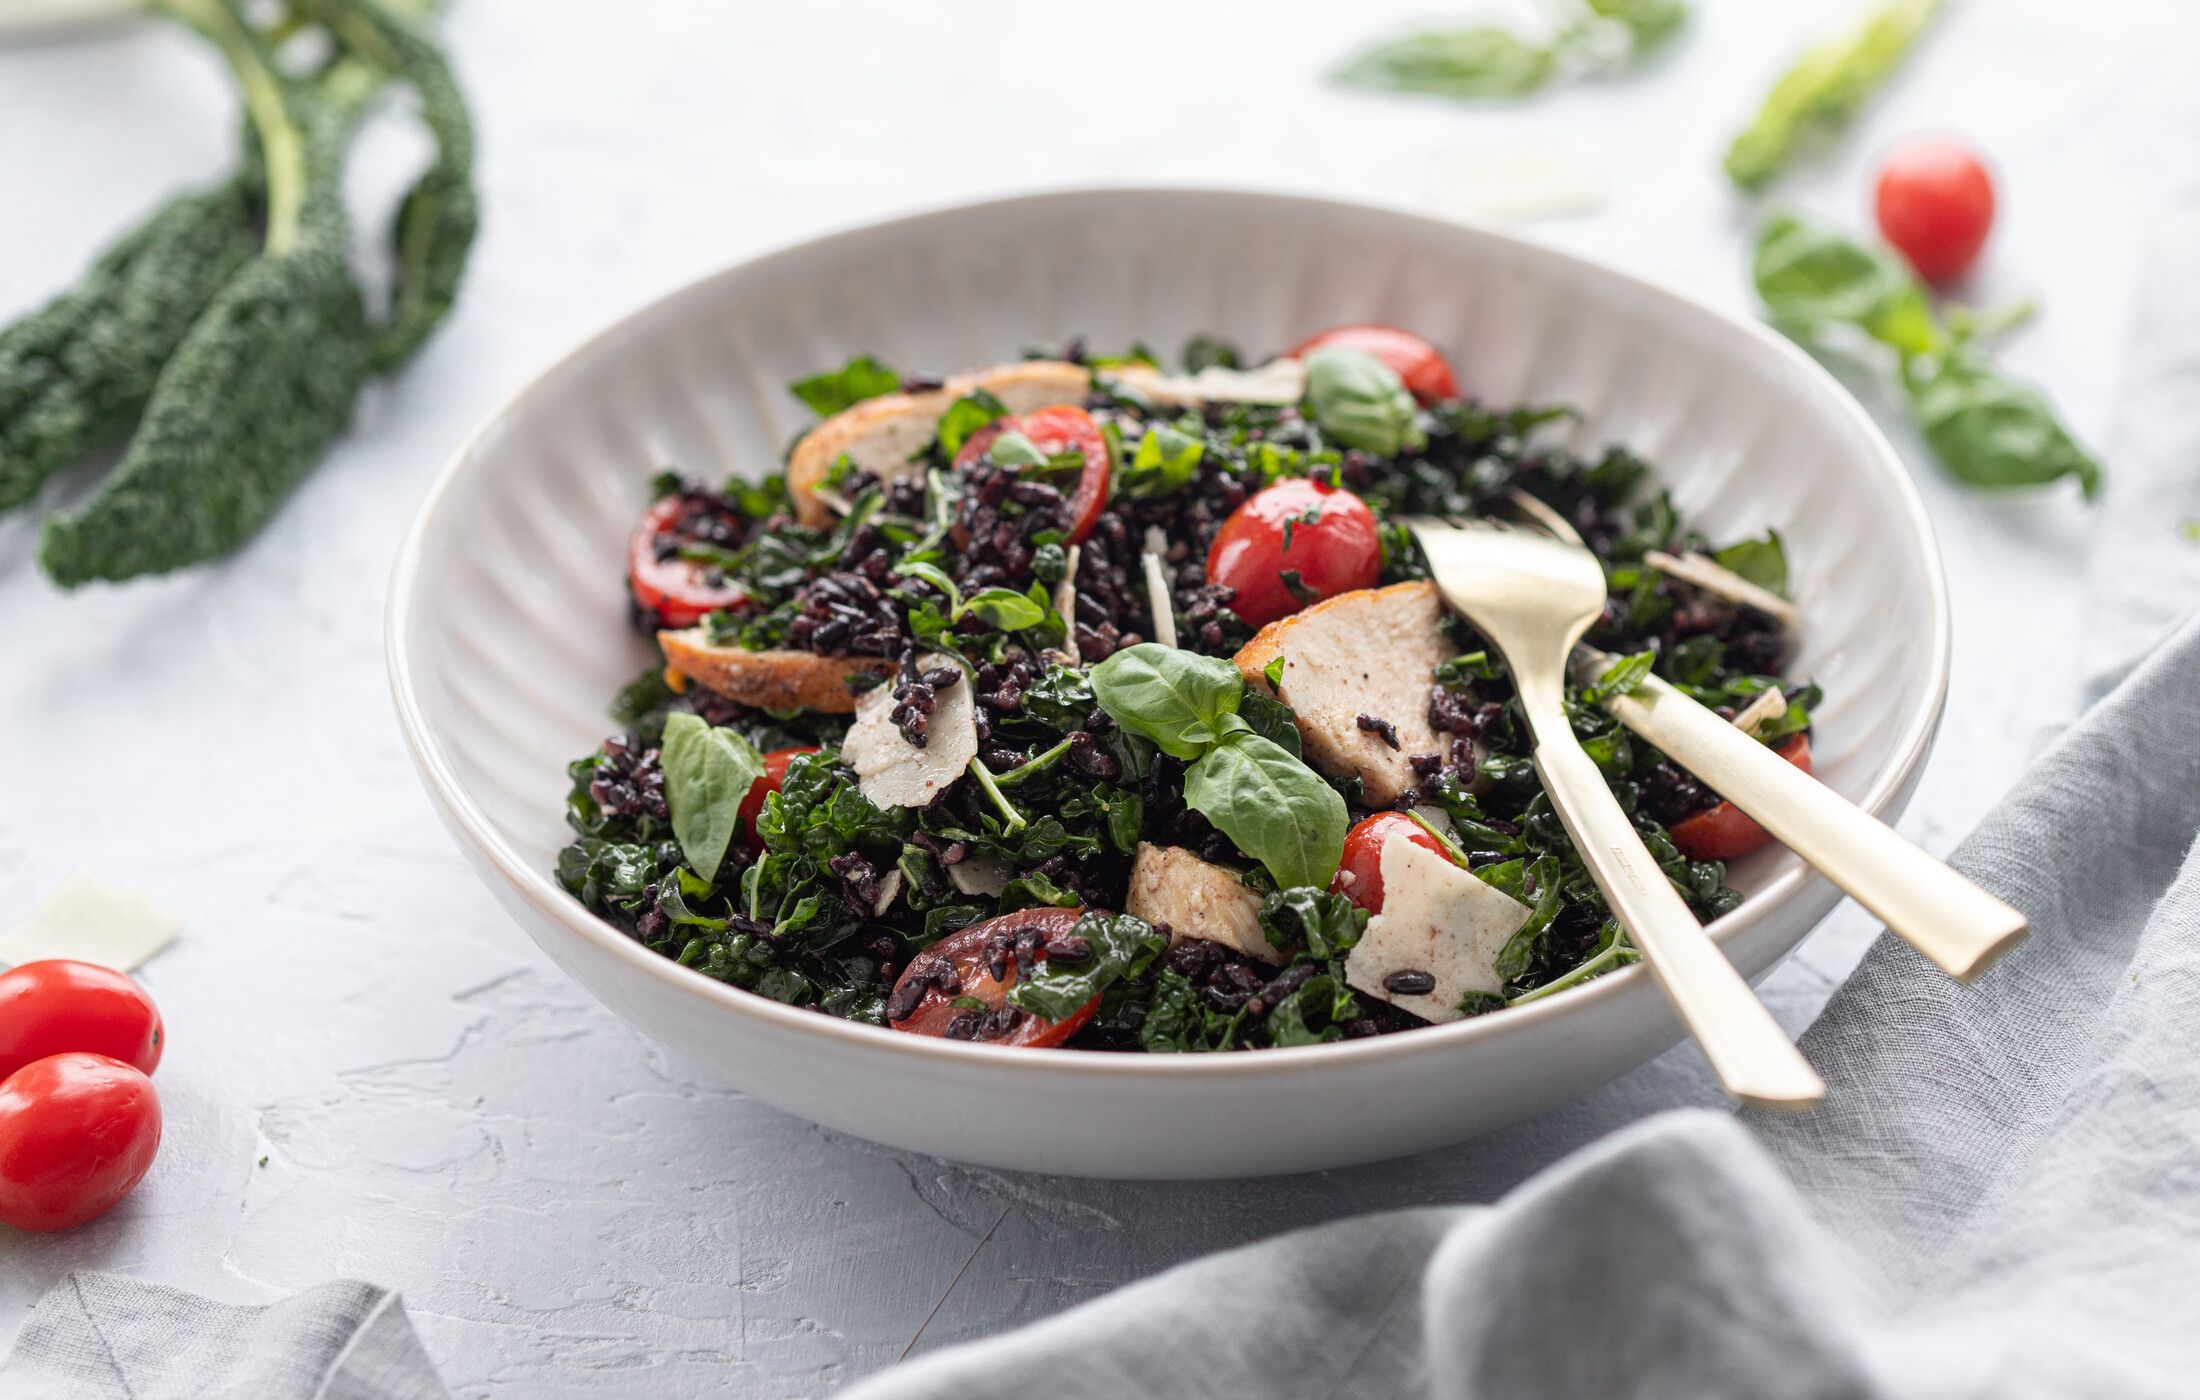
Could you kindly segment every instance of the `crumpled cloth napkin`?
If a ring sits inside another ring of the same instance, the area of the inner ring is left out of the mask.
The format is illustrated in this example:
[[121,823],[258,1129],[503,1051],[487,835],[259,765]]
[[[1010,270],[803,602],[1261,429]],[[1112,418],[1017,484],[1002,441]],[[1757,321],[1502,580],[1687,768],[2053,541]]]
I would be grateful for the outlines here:
[[44,1296],[23,1326],[9,1359],[0,1366],[0,1396],[8,1400],[448,1400],[395,1292],[349,1280],[323,1285],[263,1307],[222,1304],[186,1292],[106,1273],[74,1273]]
[[847,1392],[861,1399],[1259,1395],[1275,1400],[1351,1397],[1887,1397],[1891,1400],[2192,1397],[2200,1393],[2200,816],[2200,618],[2185,626],[2051,749],[1958,854],[1955,864],[2033,916],[2033,939],[1968,988],[1884,935],[1801,1042],[1830,1085],[1823,1108],[1796,1118],[1692,1110],[1656,1116],[1565,1160],[1491,1206],[1424,1210],[1347,1220],[1194,1262],[1032,1326],[915,1361]]

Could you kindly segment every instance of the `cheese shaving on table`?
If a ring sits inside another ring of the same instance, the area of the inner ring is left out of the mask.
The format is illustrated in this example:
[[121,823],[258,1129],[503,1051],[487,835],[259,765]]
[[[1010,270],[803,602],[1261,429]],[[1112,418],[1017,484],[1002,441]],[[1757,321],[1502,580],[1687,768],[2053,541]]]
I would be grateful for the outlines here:
[[184,919],[141,895],[107,886],[86,871],[73,873],[24,920],[0,936],[0,963],[15,965],[50,959],[67,959],[92,963],[126,974],[165,949],[182,930]]
[[1441,213],[1525,221],[1571,217],[1593,213],[1607,201],[1607,184],[1603,171],[1585,155],[1565,145],[1540,137],[1527,136],[1442,151],[1431,160],[1427,176],[1428,197]]
[[1660,572],[1733,602],[1754,608],[1773,617],[1789,628],[1796,626],[1800,619],[1799,611],[1792,602],[1744,578],[1707,556],[1695,553],[1678,555],[1652,550],[1643,554],[1644,562]]

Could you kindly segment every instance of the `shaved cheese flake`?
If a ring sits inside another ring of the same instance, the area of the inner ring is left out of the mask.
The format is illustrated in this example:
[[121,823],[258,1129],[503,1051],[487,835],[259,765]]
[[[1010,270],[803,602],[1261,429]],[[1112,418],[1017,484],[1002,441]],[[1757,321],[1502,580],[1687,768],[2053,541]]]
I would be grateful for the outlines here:
[[1004,893],[1014,868],[1003,858],[973,852],[960,861],[946,867],[950,881],[961,894],[996,898]]
[[1733,724],[1745,734],[1756,737],[1762,728],[1784,717],[1789,709],[1785,693],[1776,687],[1761,692],[1734,717]]
[[[924,807],[962,776],[979,751],[971,681],[965,676],[937,693],[937,704],[927,728],[927,744],[923,749],[909,743],[892,720],[894,683],[891,678],[858,698],[855,718],[843,743],[841,758],[856,771],[861,794],[878,807]],[[950,657],[926,653],[915,662],[920,674],[944,667],[959,669]]]
[[1081,665],[1081,656],[1075,636],[1075,609],[1076,597],[1075,582],[1081,555],[1081,546],[1072,544],[1066,550],[1066,564],[1064,576],[1054,589],[1053,602],[1055,610],[1062,618],[1065,626],[1065,635],[1062,650],[1067,659],[1066,664],[1072,667]]
[[15,965],[49,959],[67,959],[91,963],[128,973],[166,948],[183,928],[183,919],[141,895],[107,886],[85,871],[73,873],[24,920],[0,936],[0,963]]
[[844,517],[853,512],[853,504],[846,497],[828,487],[820,486],[813,488],[812,495],[834,513]]
[[1268,404],[1285,405],[1301,402],[1306,392],[1306,371],[1300,360],[1276,359],[1249,371],[1213,365],[1189,375],[1170,375],[1148,370],[1125,371],[1117,376],[1122,383],[1157,403],[1195,407],[1210,403]]
[[874,915],[882,918],[905,887],[905,877],[898,867],[887,872],[880,882],[879,891],[873,903]]
[[1179,645],[1169,587],[1160,554],[1151,550],[1142,552],[1141,559],[1147,585],[1156,642],[1174,649]]
[[1694,553],[1676,555],[1653,550],[1645,552],[1644,562],[1660,572],[1733,602],[1755,608],[1793,628],[1801,615],[1793,603],[1747,580],[1705,555]]
[[1537,137],[1518,137],[1502,141],[1458,147],[1440,153],[1430,161],[1427,178],[1428,197],[1441,213],[1457,216],[1499,218],[1523,222],[1579,216],[1595,212],[1607,199],[1607,183],[1603,172],[1590,158],[1563,144]]
[[[1495,970],[1498,955],[1531,914],[1530,909],[1439,853],[1427,850],[1408,835],[1395,835],[1384,844],[1380,864],[1383,887],[1383,911],[1373,916],[1346,961],[1346,982],[1354,989],[1435,1023],[1463,1018],[1460,1005],[1470,993],[1498,994],[1503,985]],[[1433,977],[1436,986],[1426,994],[1399,994],[1388,989],[1387,979],[1401,971],[1420,971]]]

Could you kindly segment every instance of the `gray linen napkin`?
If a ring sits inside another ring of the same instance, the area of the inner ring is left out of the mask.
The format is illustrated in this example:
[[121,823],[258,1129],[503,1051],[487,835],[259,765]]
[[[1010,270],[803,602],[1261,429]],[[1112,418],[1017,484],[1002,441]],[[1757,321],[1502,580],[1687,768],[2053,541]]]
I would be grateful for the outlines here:
[[20,1331],[13,1353],[0,1368],[0,1395],[9,1400],[448,1400],[395,1293],[357,1281],[325,1284],[267,1306],[230,1306],[177,1290],[105,1273],[73,1274],[42,1298]]
[[2188,624],[2058,743],[1958,854],[1956,864],[2033,915],[2034,939],[1969,989],[1936,974],[1904,945],[1884,936],[1802,1041],[1831,1088],[1823,1110],[1794,1118],[1688,1111],[1656,1117],[1569,1158],[1495,1204],[1352,1219],[1194,1262],[1023,1330],[920,1359],[849,1392],[862,1400],[1216,1395],[1502,1397],[1765,1397],[2191,1397],[2200,1393],[2200,786],[2200,620]]

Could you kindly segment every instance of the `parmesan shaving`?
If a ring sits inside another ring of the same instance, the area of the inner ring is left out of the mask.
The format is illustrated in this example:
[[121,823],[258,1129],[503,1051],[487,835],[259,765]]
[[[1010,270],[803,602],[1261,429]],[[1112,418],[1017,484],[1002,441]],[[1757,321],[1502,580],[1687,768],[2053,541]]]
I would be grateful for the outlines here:
[[[1461,1003],[1472,993],[1497,994],[1503,987],[1495,963],[1509,941],[1531,915],[1529,908],[1437,852],[1426,849],[1407,835],[1395,835],[1384,844],[1380,859],[1383,894],[1382,912],[1374,915],[1346,960],[1346,982],[1353,989],[1435,1023],[1462,1019]],[[1396,993],[1387,983],[1394,974],[1411,971],[1426,974],[1435,985],[1425,993]]]
[[91,963],[127,974],[171,944],[183,926],[182,918],[138,894],[109,887],[85,871],[74,872],[24,920],[0,936],[0,963],[15,965],[49,959],[67,959]]
[[[878,807],[924,807],[961,777],[979,750],[971,681],[966,675],[937,692],[937,703],[928,723],[926,747],[911,745],[892,720],[894,683],[891,678],[862,695],[856,702],[856,717],[844,740],[841,757],[857,774],[860,793]],[[953,659],[936,653],[919,656],[915,665],[920,674],[944,667],[957,667]]]
[[1160,555],[1148,549],[1140,555],[1147,585],[1156,642],[1173,649],[1179,645],[1169,588]]
[[1645,552],[1644,562],[1660,572],[1733,602],[1751,607],[1770,615],[1787,627],[1794,627],[1800,620],[1800,613],[1792,602],[1749,581],[1705,555],[1693,553],[1678,556],[1653,550]]

